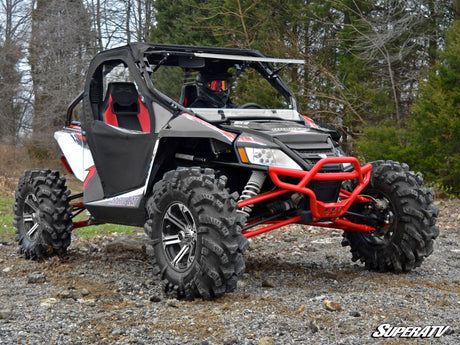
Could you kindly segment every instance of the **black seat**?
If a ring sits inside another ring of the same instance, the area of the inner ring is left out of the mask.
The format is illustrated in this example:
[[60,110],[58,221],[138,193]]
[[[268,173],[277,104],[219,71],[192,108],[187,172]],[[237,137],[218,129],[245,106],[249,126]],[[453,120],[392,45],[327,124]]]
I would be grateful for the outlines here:
[[181,97],[180,102],[182,104],[186,107],[190,106],[195,100],[197,96],[197,90],[195,85],[183,85],[181,93]]
[[101,120],[111,125],[132,130],[136,130],[146,132],[150,132],[150,118],[148,110],[141,100],[134,83],[124,82],[114,82],[108,84],[106,96],[104,101],[101,106]]

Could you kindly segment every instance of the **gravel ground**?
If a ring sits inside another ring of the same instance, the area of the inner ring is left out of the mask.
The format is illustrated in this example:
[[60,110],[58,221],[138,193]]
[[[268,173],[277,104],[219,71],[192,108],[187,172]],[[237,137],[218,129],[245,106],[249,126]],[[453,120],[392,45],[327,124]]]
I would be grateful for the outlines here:
[[[260,345],[277,344],[460,344],[460,200],[436,202],[442,213],[438,222],[441,231],[433,253],[421,267],[407,274],[385,274],[366,271],[361,264],[351,263],[349,249],[340,247],[341,233],[334,231],[297,225],[256,237],[245,255],[246,269],[236,291],[214,301],[181,301],[169,299],[162,292],[159,279],[153,275],[150,261],[142,248],[143,235],[98,237],[85,240],[74,238],[66,258],[54,258],[38,262],[25,260],[17,251],[16,244],[8,240],[0,245],[0,344],[256,344]],[[371,334],[382,324],[424,327],[434,325],[450,326],[445,334],[437,339],[372,338]]]

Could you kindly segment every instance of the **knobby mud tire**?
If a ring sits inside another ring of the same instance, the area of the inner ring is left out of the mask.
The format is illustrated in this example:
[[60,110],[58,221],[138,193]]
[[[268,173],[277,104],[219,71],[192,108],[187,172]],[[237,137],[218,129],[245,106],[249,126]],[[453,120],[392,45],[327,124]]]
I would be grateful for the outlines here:
[[[163,282],[165,292],[177,298],[185,298],[191,300],[197,297],[208,299],[216,298],[236,289],[238,276],[244,271],[245,266],[242,254],[248,246],[248,241],[241,233],[245,218],[236,212],[237,193],[230,195],[225,187],[227,179],[223,176],[216,179],[213,169],[187,168],[180,168],[165,174],[163,179],[155,184],[152,195],[146,204],[148,219],[144,227],[153,247],[153,263],[155,273],[159,274]],[[188,222],[196,224],[196,236],[194,260],[188,263],[188,267],[181,270],[174,266],[174,261],[166,252],[163,235],[165,215],[175,205],[180,205],[193,220]]]
[[73,223],[71,217],[72,207],[68,201],[70,193],[65,184],[65,178],[59,176],[59,171],[43,170],[32,170],[27,172],[20,179],[15,194],[14,215],[15,213],[14,224],[17,230],[17,239],[19,246],[20,252],[24,254],[27,259],[39,259],[56,255],[62,255],[66,253],[67,248],[70,244],[71,240],[71,232],[73,228]]
[[436,207],[431,206],[433,199],[433,189],[423,187],[423,174],[411,172],[406,164],[390,161],[377,161],[372,163],[373,167],[369,185],[363,190],[362,195],[372,195],[385,196],[389,201],[395,217],[391,223],[392,236],[385,243],[375,244],[372,240],[373,233],[344,232],[342,245],[350,245],[353,261],[361,260],[367,269],[383,272],[407,272],[421,265],[425,257],[429,256],[433,250],[433,243],[439,233],[436,222],[439,211]]

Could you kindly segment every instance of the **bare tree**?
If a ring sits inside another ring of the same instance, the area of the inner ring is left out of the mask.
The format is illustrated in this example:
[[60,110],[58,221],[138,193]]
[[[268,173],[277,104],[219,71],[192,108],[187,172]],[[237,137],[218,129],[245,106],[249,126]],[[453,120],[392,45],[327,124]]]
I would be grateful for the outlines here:
[[133,41],[148,41],[151,26],[154,15],[153,0],[86,0],[87,6],[91,13],[93,31],[97,34],[97,50],[101,51],[108,48],[129,43]]
[[32,15],[32,27],[29,45],[29,61],[33,81],[34,103],[33,138],[35,144],[45,148],[49,147],[50,137],[53,131],[62,126],[62,118],[67,106],[76,95],[81,91],[88,62],[94,53],[93,49],[95,36],[91,28],[88,13],[80,0],[50,0],[42,1],[38,0]]
[[27,116],[30,112],[30,104],[27,92],[27,85],[24,79],[24,73],[20,66],[21,61],[24,57],[24,52],[25,38],[27,33],[29,21],[29,6],[30,1],[20,0],[0,0],[0,16],[2,19],[0,26],[0,132],[0,140],[15,143],[27,125]]

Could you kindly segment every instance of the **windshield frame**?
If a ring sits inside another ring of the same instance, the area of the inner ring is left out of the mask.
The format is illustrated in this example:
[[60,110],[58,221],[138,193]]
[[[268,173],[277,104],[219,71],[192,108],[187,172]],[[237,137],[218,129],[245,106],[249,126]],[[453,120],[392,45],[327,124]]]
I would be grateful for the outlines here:
[[[294,93],[281,78],[278,73],[282,68],[294,65],[304,64],[306,60],[296,59],[270,58],[264,56],[259,52],[255,50],[250,50],[231,48],[201,47],[173,45],[135,44],[131,44],[134,56],[138,56],[137,64],[144,76],[147,86],[153,93],[162,95],[164,100],[177,111],[190,112],[190,108],[185,107],[177,101],[171,98],[156,88],[150,77],[155,71],[163,66],[176,66],[181,67],[185,75],[190,68],[183,67],[181,64],[184,59],[201,59],[204,65],[201,69],[207,68],[210,66],[218,66],[222,68],[228,68],[236,66],[249,67],[254,69],[278,91],[286,100],[288,109],[297,111],[297,101]],[[279,64],[284,64],[280,67],[279,68]]]

